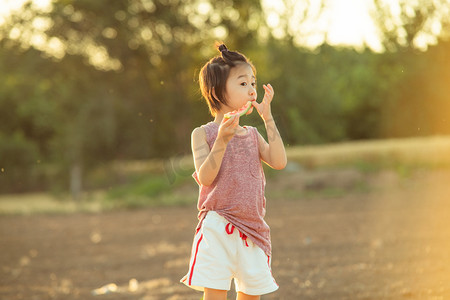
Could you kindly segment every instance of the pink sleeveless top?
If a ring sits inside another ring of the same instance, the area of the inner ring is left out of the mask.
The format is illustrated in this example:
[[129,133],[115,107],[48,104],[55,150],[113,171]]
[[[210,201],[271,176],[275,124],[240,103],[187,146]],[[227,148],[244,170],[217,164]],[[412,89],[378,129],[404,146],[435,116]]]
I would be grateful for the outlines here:
[[[210,186],[200,185],[196,171],[193,175],[199,185],[198,214],[199,223],[197,228],[201,227],[202,222],[208,211],[215,211],[238,229],[244,235],[251,239],[253,243],[261,248],[267,255],[271,255],[270,229],[264,220],[266,203],[264,192],[266,183],[258,148],[258,130],[253,127],[245,127],[248,132],[244,135],[235,135],[228,143],[218,175]],[[217,137],[219,125],[213,122],[202,126],[206,133],[206,140],[211,150]]]

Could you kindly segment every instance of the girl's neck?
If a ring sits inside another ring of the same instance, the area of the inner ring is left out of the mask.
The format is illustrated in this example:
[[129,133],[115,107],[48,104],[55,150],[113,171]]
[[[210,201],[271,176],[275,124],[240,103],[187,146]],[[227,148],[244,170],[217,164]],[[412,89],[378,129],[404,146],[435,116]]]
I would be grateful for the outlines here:
[[220,113],[217,113],[215,117],[214,122],[220,125],[224,117],[224,114],[219,112]]

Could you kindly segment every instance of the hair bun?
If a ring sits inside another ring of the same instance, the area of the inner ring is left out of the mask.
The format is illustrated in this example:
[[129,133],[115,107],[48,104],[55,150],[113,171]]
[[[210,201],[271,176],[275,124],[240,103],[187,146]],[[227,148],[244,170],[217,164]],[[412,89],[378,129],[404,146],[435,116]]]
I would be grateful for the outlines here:
[[228,49],[225,44],[220,44],[218,48],[218,49],[221,53],[225,51],[228,51]]

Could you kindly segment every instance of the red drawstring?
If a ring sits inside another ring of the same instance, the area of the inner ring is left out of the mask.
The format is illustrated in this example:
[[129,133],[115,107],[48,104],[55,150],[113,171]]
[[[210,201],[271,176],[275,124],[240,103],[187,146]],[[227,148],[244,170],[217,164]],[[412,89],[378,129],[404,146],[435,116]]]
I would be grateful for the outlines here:
[[242,232],[238,232],[240,233],[240,236],[245,243],[246,247],[249,247],[247,240],[247,236],[246,235],[241,233]]
[[[228,223],[225,228],[227,233],[228,234],[232,234],[234,230],[235,227],[230,223]],[[230,230],[230,226],[231,224],[231,228]]]
[[[228,223],[225,228],[228,235],[233,234],[235,227],[235,226],[230,223]],[[249,247],[247,240],[247,236],[239,231],[240,238],[245,242],[246,247]]]

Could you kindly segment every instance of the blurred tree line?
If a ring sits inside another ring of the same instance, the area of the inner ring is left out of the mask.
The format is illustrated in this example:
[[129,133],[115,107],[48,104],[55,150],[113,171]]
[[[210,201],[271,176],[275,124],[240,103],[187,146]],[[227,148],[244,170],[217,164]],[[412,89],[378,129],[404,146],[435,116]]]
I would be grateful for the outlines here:
[[[383,33],[384,53],[376,53],[367,48],[360,50],[332,47],[325,43],[313,50],[297,46],[294,34],[287,33],[281,38],[272,35],[259,0],[240,1],[230,0],[216,2],[172,0],[135,0],[121,1],[57,0],[48,8],[38,8],[32,1],[25,3],[23,9],[12,14],[0,27],[0,112],[0,191],[4,193],[48,189],[53,186],[72,190],[75,194],[81,190],[83,175],[96,167],[113,161],[163,158],[190,153],[190,134],[193,128],[211,120],[198,88],[198,71],[210,57],[217,54],[213,46],[216,40],[224,40],[229,47],[245,53],[257,67],[259,83],[270,82],[277,91],[273,109],[287,145],[298,145],[337,142],[348,140],[414,136],[419,135],[450,134],[450,85],[450,43],[448,39],[449,1],[420,1],[412,6],[403,1],[400,21],[395,22],[384,2],[373,0],[377,8],[374,17]],[[437,18],[442,29],[434,44],[425,51],[416,48],[415,39],[422,33],[433,35],[429,22]],[[261,125],[256,115],[247,120],[255,126]],[[264,92],[259,88],[260,100]]]

